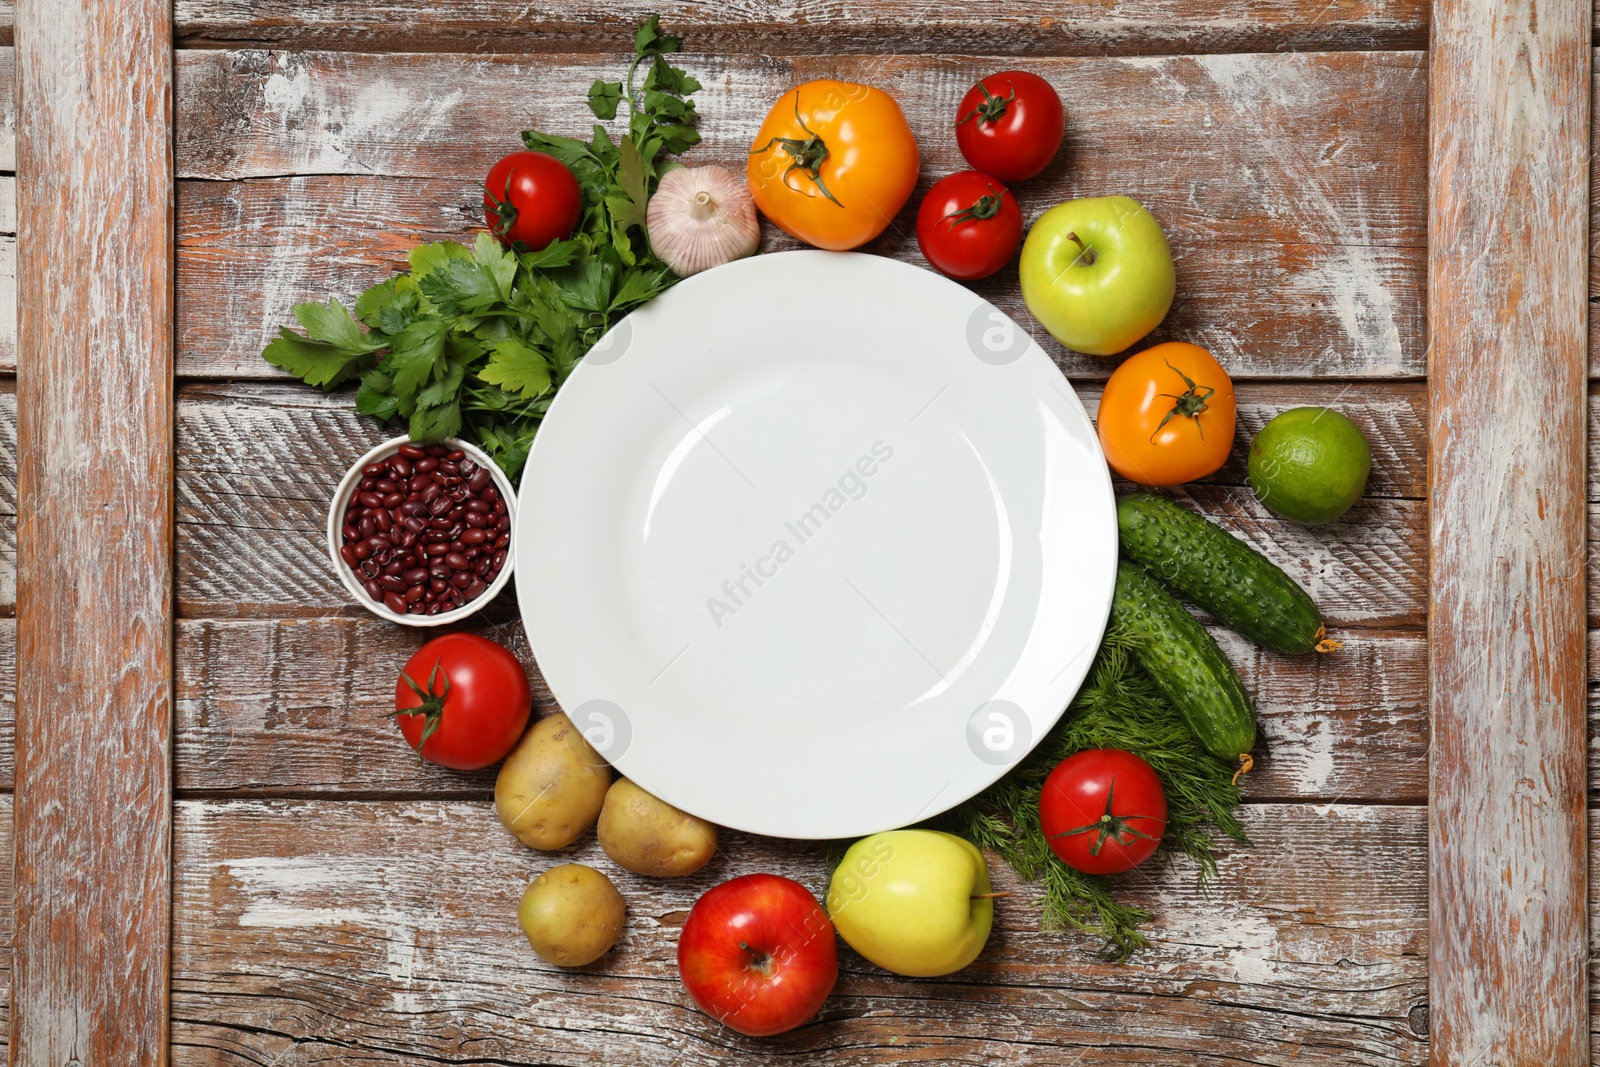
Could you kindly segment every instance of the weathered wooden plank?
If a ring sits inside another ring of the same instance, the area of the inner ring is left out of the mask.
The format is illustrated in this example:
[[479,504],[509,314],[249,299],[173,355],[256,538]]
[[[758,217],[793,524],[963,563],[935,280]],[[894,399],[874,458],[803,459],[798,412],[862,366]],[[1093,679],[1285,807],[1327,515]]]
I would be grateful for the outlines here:
[[17,123],[20,338],[30,357],[18,385],[17,717],[14,858],[17,874],[10,1058],[18,1067],[166,1063],[169,1003],[172,590],[172,340],[173,205],[170,10],[165,0],[25,0],[18,10]]
[[[998,9],[983,1],[885,0],[875,3],[798,4],[787,0],[748,0],[712,5],[683,0],[655,4],[668,30],[686,35],[695,50],[744,53],[933,52],[1014,56],[1422,47],[1426,44],[1427,6],[1419,0],[1362,0],[1334,5],[1315,0],[1239,0],[1202,6],[1171,0],[1061,4],[1027,0]],[[500,50],[629,49],[641,9],[615,0],[592,0],[580,8],[538,7],[502,2],[392,0],[373,4],[330,3],[307,6],[287,0],[179,0],[175,8],[181,42],[194,45],[257,43],[283,47],[334,47],[381,51]]]
[[1589,1063],[1585,786],[1583,526],[1585,342],[1592,11],[1586,0],[1549,4],[1440,0],[1434,6],[1430,68],[1429,314],[1432,736],[1430,865],[1430,1062],[1575,1065]]
[[[398,669],[429,636],[365,619],[186,621],[178,629],[176,776],[179,791],[268,795],[279,794],[488,796],[494,772],[461,775],[417,759],[382,713],[391,708]],[[1335,657],[1288,657],[1265,653],[1218,627],[1216,634],[1258,702],[1265,752],[1245,785],[1249,796],[1422,803],[1426,796],[1425,648],[1421,634],[1346,631],[1346,647]],[[515,623],[479,631],[515,650],[534,682],[536,710],[557,708]]]
[[[1147,202],[1166,225],[1178,260],[1180,300],[1156,338],[1179,337],[1209,346],[1238,376],[1419,376],[1423,366],[1424,197],[1422,60],[1416,53],[1332,53],[1137,59],[1050,59],[1032,65],[1068,93],[1068,147],[1054,168],[1019,189],[1030,218],[1066,197],[1122,192]],[[384,277],[410,242],[468,232],[478,176],[530,126],[587,137],[592,119],[581,97],[592,80],[617,74],[616,56],[367,55],[251,52],[179,53],[179,170],[186,178],[305,178],[214,187],[185,183],[180,194],[180,361],[184,374],[269,375],[257,354],[297,300],[352,294]],[[769,103],[797,80],[827,74],[870,81],[894,92],[922,140],[924,183],[963,166],[950,129],[959,96],[993,62],[928,56],[768,58],[694,56],[685,61],[710,86],[700,103],[707,140],[689,159],[739,165]],[[915,198],[870,250],[919,261],[911,235]],[[1021,321],[1029,321],[1010,270],[976,287]],[[1067,353],[1049,342],[1074,376],[1104,376],[1111,361]]]
[[1015,892],[998,910],[997,932],[984,956],[966,972],[941,980],[905,980],[883,973],[841,947],[841,979],[820,1023],[765,1042],[739,1038],[692,1010],[676,979],[675,945],[685,913],[702,890],[739,872],[769,869],[822,891],[827,871],[821,846],[728,834],[711,865],[685,880],[653,881],[617,871],[589,838],[563,854],[611,873],[629,903],[629,922],[617,950],[592,967],[564,973],[537,961],[516,929],[515,903],[530,877],[554,861],[516,845],[484,802],[192,802],[178,808],[173,1059],[184,1066],[257,1062],[376,1062],[477,1059],[509,1064],[611,1062],[645,1065],[799,1061],[849,1065],[885,1062],[1105,1064],[1384,1064],[1424,1062],[1427,1048],[1407,1023],[1425,993],[1425,811],[1418,807],[1276,805],[1243,809],[1254,847],[1228,854],[1210,891],[1196,892],[1190,869],[1140,871],[1125,880],[1128,896],[1155,909],[1154,949],[1127,967],[1097,962],[1089,938],[1037,930],[1037,892],[995,864],[998,886]]
[[[390,432],[351,411],[346,398],[299,387],[192,387],[179,406],[178,497],[178,581],[180,614],[186,616],[363,614],[339,585],[327,557],[324,536],[327,504],[340,476],[357,457]],[[1201,484],[1186,491],[1196,505],[1279,562],[1317,598],[1332,626],[1415,627],[1422,625],[1425,558],[1422,552],[1424,508],[1420,500],[1369,497],[1338,523],[1309,529],[1271,516],[1243,486]],[[1272,388],[1266,406],[1281,404],[1286,385]],[[1344,406],[1355,409],[1354,391]]]

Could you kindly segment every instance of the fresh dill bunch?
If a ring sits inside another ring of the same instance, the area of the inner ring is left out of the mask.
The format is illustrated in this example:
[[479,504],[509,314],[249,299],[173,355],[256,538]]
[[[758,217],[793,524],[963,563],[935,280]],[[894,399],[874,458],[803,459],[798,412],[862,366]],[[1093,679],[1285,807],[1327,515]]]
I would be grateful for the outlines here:
[[1157,855],[1169,861],[1181,854],[1195,860],[1201,885],[1215,872],[1214,832],[1247,844],[1247,839],[1235,811],[1240,799],[1230,765],[1209,755],[1130,653],[1133,639],[1111,623],[1085,683],[1056,726],[1015,769],[977,796],[924,825],[955,834],[999,855],[1025,882],[1043,882],[1042,922],[1047,929],[1076,928],[1105,939],[1102,957],[1122,962],[1149,943],[1139,928],[1153,918],[1148,911],[1117,901],[1114,878],[1079,873],[1062,862],[1051,851],[1040,828],[1039,800],[1044,780],[1062,759],[1089,748],[1119,748],[1134,752],[1149,762],[1161,778],[1168,805],[1168,824]]

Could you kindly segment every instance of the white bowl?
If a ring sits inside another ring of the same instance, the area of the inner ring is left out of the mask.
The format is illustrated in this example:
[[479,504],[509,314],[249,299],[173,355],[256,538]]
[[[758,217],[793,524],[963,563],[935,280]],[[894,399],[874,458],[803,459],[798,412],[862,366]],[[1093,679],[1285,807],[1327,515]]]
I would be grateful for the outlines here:
[[[429,627],[444,625],[467,618],[492,601],[506,585],[512,573],[515,553],[515,537],[508,546],[506,563],[482,595],[459,608],[431,616],[396,613],[369,595],[361,582],[341,556],[343,518],[350,500],[361,480],[363,468],[395,453],[401,444],[411,443],[407,434],[389,440],[373,448],[354,463],[339,484],[330,506],[327,522],[327,542],[331,562],[342,583],[356,601],[372,613],[388,621],[408,626]],[[476,464],[489,470],[493,483],[506,504],[513,532],[515,529],[517,504],[515,491],[510,481],[496,463],[476,446],[458,439],[448,439],[440,443],[453,450],[460,450]]]

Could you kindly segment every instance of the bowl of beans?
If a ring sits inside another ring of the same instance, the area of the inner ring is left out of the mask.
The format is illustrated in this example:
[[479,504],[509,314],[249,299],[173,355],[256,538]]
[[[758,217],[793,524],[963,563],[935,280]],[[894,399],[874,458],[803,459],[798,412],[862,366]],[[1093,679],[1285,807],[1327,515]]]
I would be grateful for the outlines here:
[[343,584],[364,607],[386,620],[412,626],[435,626],[461,620],[490,602],[504,587],[512,572],[511,531],[517,501],[509,480],[486,454],[467,442],[452,439],[438,444],[416,444],[401,436],[377,446],[356,462],[340,483],[329,511],[327,534],[331,560]]

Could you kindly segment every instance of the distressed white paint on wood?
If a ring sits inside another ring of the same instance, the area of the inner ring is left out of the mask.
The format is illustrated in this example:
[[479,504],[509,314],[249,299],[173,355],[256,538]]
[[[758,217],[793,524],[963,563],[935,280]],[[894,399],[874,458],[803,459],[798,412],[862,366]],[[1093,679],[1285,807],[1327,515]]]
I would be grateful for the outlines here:
[[[1180,297],[1168,322],[1152,339],[1183,338],[1209,346],[1236,376],[1416,376],[1422,369],[1424,202],[1422,57],[1412,52],[1048,60],[1030,63],[1069,96],[1067,146],[1055,166],[1017,189],[1030,218],[1067,197],[1125,192],[1146,202],[1166,226],[1177,256]],[[179,172],[188,178],[301,178],[230,186],[185,184],[180,199],[181,368],[188,373],[269,375],[258,353],[298,301],[353,294],[386,276],[412,242],[469,232],[478,178],[527,126],[587,137],[592,120],[581,96],[593,79],[618,75],[619,56],[365,55],[250,51],[179,53]],[[782,61],[733,56],[689,56],[683,61],[708,85],[698,99],[707,140],[688,159],[740,165],[767,106],[795,82],[828,74],[871,82],[894,92],[921,140],[924,183],[963,166],[950,129],[961,94],[992,62],[951,57],[803,57]],[[915,197],[871,251],[918,261],[913,238]],[[1022,322],[1031,322],[1009,271],[975,287]],[[1104,376],[1111,362],[1069,353],[1037,332],[1074,375]],[[772,235],[769,249],[793,246]]]
[[[987,0],[878,0],[872,3],[745,0],[715,4],[672,0],[654,5],[668,31],[687,35],[689,46],[699,51],[757,53],[866,51],[887,53],[932,52],[1013,56],[1118,52],[1192,52],[1424,46],[1428,7],[1419,0],[1358,0],[1334,5],[1321,0],[1234,0],[1200,5],[1180,0],[1085,0],[1069,5],[1027,0],[997,6]],[[305,5],[294,0],[178,0],[176,14],[180,36],[194,42],[279,42],[304,46],[330,43],[367,50],[468,50],[477,46],[498,51],[628,50],[642,8],[615,0],[591,0],[579,8],[478,0],[388,0],[384,2]]]
[[30,356],[18,386],[17,714],[14,861],[17,874],[10,1058],[19,1067],[166,1063],[170,913],[172,449],[172,208],[170,11],[162,0],[24,0],[18,11],[17,228],[22,257],[18,331]]
[[1532,1064],[1567,1067],[1588,1063],[1584,582],[1585,349],[1592,11],[1588,2],[1442,0],[1435,4],[1430,71],[1430,271],[1432,832],[1430,839],[1430,1016],[1433,1064]]
[[[241,1062],[393,1062],[394,1055],[516,1064],[598,1062],[657,1064],[765,1063],[1338,1064],[1422,1063],[1427,1049],[1407,1023],[1425,990],[1425,811],[1417,807],[1330,805],[1247,806],[1242,813],[1255,847],[1227,853],[1211,891],[1196,892],[1191,869],[1143,870],[1121,881],[1123,894],[1154,909],[1153,950],[1127,967],[1100,963],[1089,937],[1038,930],[1037,888],[1018,884],[1002,863],[992,865],[1004,899],[989,948],[970,969],[941,980],[910,980],[888,975],[841,948],[841,979],[819,1022],[765,1042],[738,1038],[692,1009],[676,977],[675,946],[686,911],[706,887],[755,869],[788,875],[820,894],[827,878],[822,846],[727,834],[713,863],[688,879],[650,880],[618,871],[588,836],[556,856],[525,850],[502,829],[488,802],[192,801],[178,806],[174,1014],[177,1063],[194,1066]],[[590,967],[564,972],[538,962],[516,928],[515,904],[528,880],[549,865],[572,860],[590,863],[612,875],[631,909],[618,949]]]
[[[362,614],[336,579],[325,548],[326,507],[348,464],[391,433],[371,420],[355,415],[345,396],[326,396],[304,387],[254,387],[191,389],[179,406],[178,503],[178,581],[180,612],[186,617],[246,614]],[[1422,623],[1426,563],[1422,550],[1425,509],[1419,500],[1376,497],[1362,501],[1340,522],[1317,528],[1302,527],[1273,516],[1242,485],[1200,484],[1187,489],[1186,498],[1285,567],[1318,600],[1331,626],[1416,627]],[[1280,402],[1289,386],[1273,386],[1261,394],[1269,404]],[[1355,410],[1355,392],[1340,403]]]

